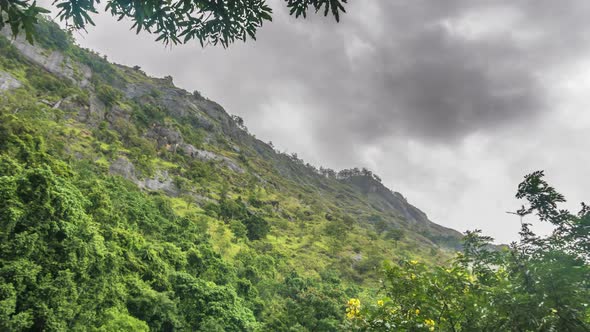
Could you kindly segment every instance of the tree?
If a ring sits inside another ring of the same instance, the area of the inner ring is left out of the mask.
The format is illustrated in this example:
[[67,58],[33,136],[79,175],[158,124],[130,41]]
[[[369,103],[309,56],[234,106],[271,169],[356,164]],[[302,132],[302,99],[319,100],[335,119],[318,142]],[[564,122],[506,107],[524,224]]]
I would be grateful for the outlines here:
[[581,210],[577,215],[558,208],[558,203],[565,202],[565,198],[543,180],[544,172],[535,172],[527,176],[519,186],[516,198],[525,199],[529,202],[517,212],[521,215],[536,214],[541,222],[551,222],[556,227],[550,236],[541,237],[534,234],[527,223],[522,223],[521,241],[501,250],[495,249],[490,244],[493,238],[482,236],[479,230],[467,232],[463,240],[463,250],[450,264],[431,267],[414,260],[402,261],[398,264],[386,263],[384,267],[384,280],[380,298],[374,305],[357,299],[350,299],[346,312],[351,326],[362,331],[381,331],[385,330],[406,331],[590,331],[590,283],[590,274],[588,238],[590,215],[587,205],[583,204]]
[[243,130],[246,131],[248,130],[246,126],[245,125],[243,118],[237,115],[231,115],[232,120],[233,120],[238,127]]
[[35,25],[37,24],[39,15],[49,13],[47,9],[37,6],[35,2],[31,3],[27,0],[0,0],[0,29],[3,29],[7,23],[15,37],[18,34],[20,30],[24,30],[28,41],[32,43],[33,39]]
[[[106,0],[105,10],[119,20],[128,19],[134,23],[132,27],[136,32],[145,31],[157,35],[156,41],[176,44],[185,43],[192,40],[198,40],[202,46],[209,44],[227,46],[237,40],[245,41],[249,37],[255,40],[257,30],[267,21],[272,21],[272,10],[265,0],[231,0],[221,1],[199,0],[173,0],[164,2],[156,0],[130,1],[122,0]],[[40,15],[49,12],[44,8],[37,6],[36,1],[24,0],[0,0],[0,17],[7,18],[0,21],[0,29],[8,24],[15,36],[23,29],[29,42],[33,42],[34,27]],[[89,25],[95,25],[90,14],[96,14],[100,0],[55,0],[54,3],[59,10],[58,17],[74,30],[83,30]],[[323,12],[324,16],[332,15],[337,22],[345,11],[344,4],[349,0],[284,0],[291,14],[297,17],[306,17],[309,11]]]
[[120,98],[121,98],[122,94],[120,91],[115,89],[110,86],[106,85],[100,85],[97,89],[97,97],[108,107],[114,106]]

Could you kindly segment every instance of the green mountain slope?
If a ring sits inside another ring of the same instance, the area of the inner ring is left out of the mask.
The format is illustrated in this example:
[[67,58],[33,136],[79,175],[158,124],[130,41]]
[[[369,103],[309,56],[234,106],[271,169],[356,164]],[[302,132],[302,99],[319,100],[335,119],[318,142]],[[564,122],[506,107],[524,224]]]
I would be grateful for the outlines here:
[[34,45],[0,36],[0,308],[0,330],[194,331],[276,330],[281,331],[342,331],[346,299],[355,296],[372,297],[378,286],[381,261],[412,257],[432,263],[447,259],[458,245],[461,234],[431,222],[424,213],[407,202],[403,196],[386,188],[377,176],[366,170],[351,169],[338,172],[310,166],[293,155],[282,154],[247,132],[240,118],[230,115],[217,103],[174,86],[171,78],[151,78],[139,69],[109,63],[102,56],[75,46],[68,35],[47,22],[38,27],[42,38]]

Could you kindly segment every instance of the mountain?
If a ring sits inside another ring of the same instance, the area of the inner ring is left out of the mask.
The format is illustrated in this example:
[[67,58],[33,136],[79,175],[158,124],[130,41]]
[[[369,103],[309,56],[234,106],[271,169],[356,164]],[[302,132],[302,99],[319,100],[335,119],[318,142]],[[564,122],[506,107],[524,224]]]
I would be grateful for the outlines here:
[[190,92],[174,86],[172,77],[151,78],[139,68],[109,63],[104,56],[75,45],[69,35],[52,23],[44,22],[37,27],[40,38],[33,46],[20,38],[12,40],[6,30],[0,38],[0,232],[0,329],[5,330],[102,330],[305,331],[339,331],[347,328],[344,316],[347,297],[373,297],[379,286],[381,261],[411,258],[434,264],[449,257],[459,245],[462,234],[431,222],[426,214],[383,185],[379,177],[367,170],[355,168],[339,171],[311,166],[294,155],[281,153],[249,133],[240,117],[229,115],[221,106],[196,92]]

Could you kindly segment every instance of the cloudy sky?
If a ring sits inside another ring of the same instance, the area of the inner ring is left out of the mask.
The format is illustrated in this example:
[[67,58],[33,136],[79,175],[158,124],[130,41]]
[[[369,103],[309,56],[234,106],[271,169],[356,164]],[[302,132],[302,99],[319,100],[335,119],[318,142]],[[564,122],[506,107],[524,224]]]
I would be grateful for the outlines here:
[[538,169],[546,170],[548,180],[569,198],[568,208],[577,208],[579,201],[590,201],[590,112],[590,22],[590,1],[449,0],[352,0],[340,24],[319,16],[298,20],[288,17],[280,1],[271,1],[275,10],[274,21],[258,32],[258,40],[233,45],[228,49],[210,47],[202,49],[196,44],[167,48],[154,41],[154,36],[129,32],[130,22],[117,22],[104,13],[96,17],[97,27],[76,35],[80,44],[108,55],[110,60],[127,65],[139,65],[151,76],[173,75],[176,85],[191,91],[196,89],[224,106],[228,112],[242,116],[251,132],[285,151],[294,152],[313,164],[338,169],[358,166],[373,169],[391,189],[400,192],[436,222],[462,231],[477,228],[505,243],[517,239],[518,217],[504,213],[520,206],[514,196],[517,185],[525,174]]

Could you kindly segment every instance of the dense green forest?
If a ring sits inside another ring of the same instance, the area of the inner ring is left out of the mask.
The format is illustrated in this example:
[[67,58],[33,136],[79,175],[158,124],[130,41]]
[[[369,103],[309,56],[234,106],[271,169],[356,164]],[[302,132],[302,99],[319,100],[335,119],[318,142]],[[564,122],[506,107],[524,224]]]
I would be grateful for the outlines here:
[[365,169],[332,170],[307,164],[293,154],[282,153],[251,135],[239,117],[228,115],[221,106],[203,96],[174,87],[171,78],[149,78],[142,70],[109,63],[103,56],[76,46],[69,35],[51,23],[37,25],[38,42],[33,46],[20,39],[14,41],[0,35],[0,289],[0,331],[334,331],[357,330],[428,331],[587,331],[590,324],[589,257],[589,211],[585,205],[578,216],[555,207],[564,199],[543,181],[541,172],[528,176],[519,189],[519,197],[531,202],[520,214],[537,213],[542,221],[555,223],[556,233],[546,238],[537,237],[523,224],[522,242],[503,249],[486,244],[491,240],[474,231],[465,236],[431,222],[424,213],[408,203],[403,196],[384,187],[379,177]]

